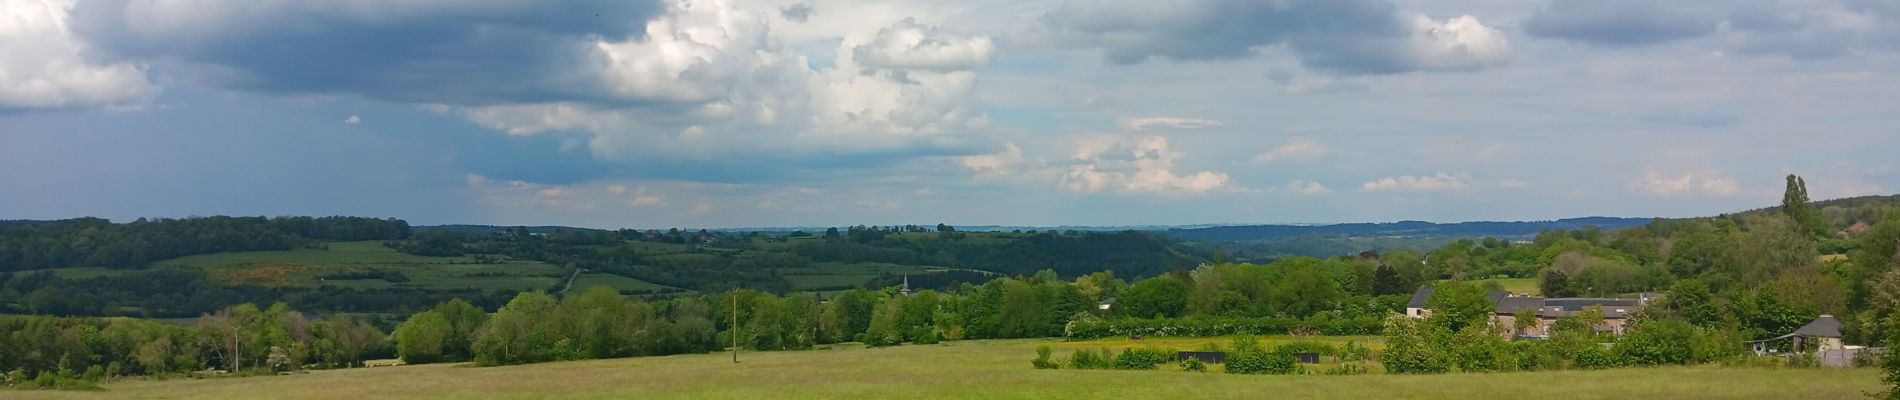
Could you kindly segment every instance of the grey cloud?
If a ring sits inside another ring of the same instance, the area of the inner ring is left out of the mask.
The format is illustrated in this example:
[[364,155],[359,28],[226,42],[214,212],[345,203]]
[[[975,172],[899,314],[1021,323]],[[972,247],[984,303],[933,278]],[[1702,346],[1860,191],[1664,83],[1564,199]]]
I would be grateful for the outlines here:
[[642,36],[647,21],[664,10],[657,1],[600,0],[549,2],[502,0],[379,2],[327,1],[241,1],[163,2],[146,0],[82,1],[72,11],[72,28],[102,56],[125,60],[168,60],[206,83],[234,89],[272,93],[353,93],[392,101],[462,104],[481,104],[597,97],[597,86],[569,72],[592,61],[591,39],[622,40]]
[[801,2],[781,9],[780,13],[782,17],[790,21],[799,22],[804,22],[809,20],[809,18],[815,14],[814,4]]
[[1472,70],[1503,62],[1509,51],[1502,35],[1468,17],[1439,21],[1402,11],[1386,0],[1299,0],[1277,1],[1235,0],[1190,0],[1174,2],[1158,2],[1138,0],[1077,0],[1066,2],[1042,16],[1042,22],[1058,40],[1073,46],[1102,49],[1109,63],[1132,64],[1155,58],[1192,61],[1237,59],[1253,56],[1259,49],[1282,46],[1291,50],[1308,68],[1352,74],[1385,74],[1421,70]]
[[1900,50],[1900,3],[1890,0],[1699,0],[1677,1],[1603,0],[1558,0],[1534,14],[1524,24],[1525,32],[1531,36],[1607,46],[1647,46],[1692,39],[1711,38],[1712,45],[1726,51],[1747,55],[1770,55],[1801,59],[1841,57],[1864,51],[1885,51]]
[[1706,36],[1715,33],[1725,16],[1717,9],[1681,1],[1614,0],[1556,0],[1548,7],[1537,12],[1524,22],[1525,32],[1533,36],[1615,46],[1644,46]]

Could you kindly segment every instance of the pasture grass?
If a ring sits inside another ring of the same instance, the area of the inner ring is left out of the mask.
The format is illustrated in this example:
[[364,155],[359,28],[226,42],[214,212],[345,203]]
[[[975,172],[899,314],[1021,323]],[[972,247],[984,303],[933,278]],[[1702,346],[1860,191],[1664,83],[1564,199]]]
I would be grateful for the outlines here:
[[1262,398],[1341,399],[1784,399],[1858,399],[1879,388],[1879,371],[1871,369],[1776,369],[1709,366],[1480,374],[1326,376],[1322,375],[1262,376],[1177,371],[1035,370],[1030,364],[1036,345],[1066,345],[1055,340],[1001,340],[875,348],[847,345],[808,351],[744,353],[735,365],[725,353],[568,362],[489,368],[469,368],[441,364],[323,371],[285,376],[108,382],[101,391],[79,392],[25,391],[6,393],[8,399],[333,399],[415,398],[420,399],[838,399],[861,398],[945,399],[1072,399],[1139,398],[1245,399]]
[[581,293],[592,287],[601,286],[611,287],[617,290],[626,291],[643,291],[656,292],[670,288],[669,287],[624,276],[601,273],[585,273],[576,278],[570,293]]

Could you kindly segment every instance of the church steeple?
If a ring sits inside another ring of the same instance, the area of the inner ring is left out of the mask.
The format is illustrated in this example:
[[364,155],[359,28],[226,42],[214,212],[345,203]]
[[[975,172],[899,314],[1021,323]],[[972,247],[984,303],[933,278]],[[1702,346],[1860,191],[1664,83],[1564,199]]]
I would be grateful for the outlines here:
[[912,294],[912,292],[908,280],[908,275],[904,275],[900,291],[902,295],[908,296]]

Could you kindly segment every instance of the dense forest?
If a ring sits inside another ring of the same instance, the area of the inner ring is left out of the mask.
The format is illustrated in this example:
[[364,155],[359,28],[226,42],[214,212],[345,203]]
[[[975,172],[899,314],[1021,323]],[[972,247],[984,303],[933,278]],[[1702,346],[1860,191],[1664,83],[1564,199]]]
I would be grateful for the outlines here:
[[83,218],[53,221],[6,221],[0,224],[0,272],[65,267],[90,266],[121,268],[143,267],[154,261],[190,255],[224,252],[288,249],[318,241],[386,240],[403,239],[410,235],[411,227],[402,220],[352,217],[216,217],[139,220],[119,225],[100,218]]

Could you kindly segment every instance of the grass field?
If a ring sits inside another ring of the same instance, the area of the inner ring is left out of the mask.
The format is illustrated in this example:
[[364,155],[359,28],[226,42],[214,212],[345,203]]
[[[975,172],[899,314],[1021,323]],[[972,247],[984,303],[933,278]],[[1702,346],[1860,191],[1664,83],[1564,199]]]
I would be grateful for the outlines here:
[[642,291],[657,292],[669,288],[669,287],[619,275],[599,273],[588,273],[577,276],[571,293],[579,293],[596,286],[607,286],[623,291]]
[[907,274],[914,275],[933,273],[933,269],[923,266],[868,262],[846,264],[834,262],[821,262],[808,269],[781,269],[779,274],[792,285],[793,290],[806,290],[816,288],[831,288],[864,284],[885,274],[895,276]]
[[[407,254],[389,248],[376,241],[324,243],[323,248],[274,251],[236,252],[191,256],[155,262],[157,268],[178,267],[203,269],[213,280],[226,284],[315,287],[325,285],[366,289],[375,288],[410,287],[429,289],[529,290],[550,288],[564,278],[559,267],[535,261],[511,260],[489,264],[476,264],[473,257],[432,257]],[[331,279],[326,277],[342,274],[397,270],[408,280],[398,283],[382,279]]]
[[1878,388],[1878,370],[1758,369],[1711,367],[1628,368],[1607,370],[1484,374],[1319,376],[1255,376],[1163,371],[1033,370],[1029,363],[1038,344],[1063,344],[1050,340],[977,341],[871,349],[849,346],[814,351],[743,353],[741,363],[733,364],[725,353],[555,363],[491,368],[430,365],[323,371],[297,375],[193,380],[113,382],[94,392],[5,392],[8,399],[350,399],[375,398],[472,399],[625,398],[658,399],[1046,399],[1159,398],[1224,399],[1282,398],[1321,399],[1857,399]]

